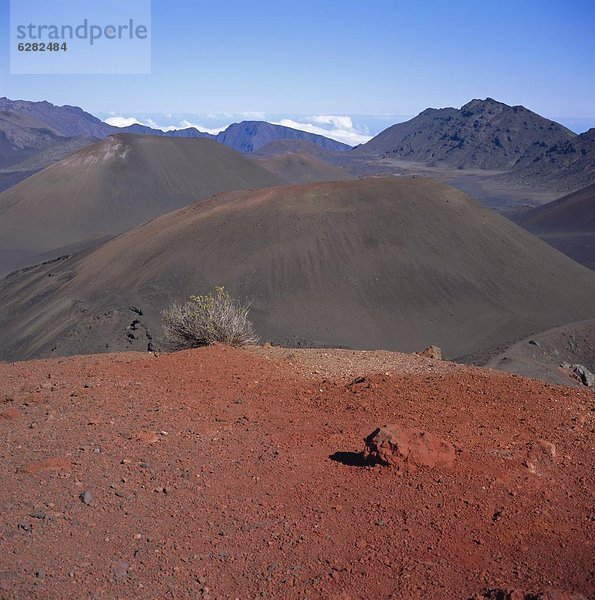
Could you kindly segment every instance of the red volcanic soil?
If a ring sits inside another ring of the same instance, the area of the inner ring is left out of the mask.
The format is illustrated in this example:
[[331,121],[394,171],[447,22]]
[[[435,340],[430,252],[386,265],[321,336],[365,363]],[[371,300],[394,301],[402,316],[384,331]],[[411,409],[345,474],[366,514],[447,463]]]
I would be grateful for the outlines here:
[[[134,353],[78,357],[0,365],[0,598],[442,598],[498,597],[488,590],[519,590],[534,594],[557,590],[587,598],[592,592],[592,426],[593,393],[430,359],[393,353],[264,349],[245,351],[217,347],[160,356]],[[365,463],[360,454],[365,436],[384,424],[430,433],[455,449],[454,463],[401,469]]]

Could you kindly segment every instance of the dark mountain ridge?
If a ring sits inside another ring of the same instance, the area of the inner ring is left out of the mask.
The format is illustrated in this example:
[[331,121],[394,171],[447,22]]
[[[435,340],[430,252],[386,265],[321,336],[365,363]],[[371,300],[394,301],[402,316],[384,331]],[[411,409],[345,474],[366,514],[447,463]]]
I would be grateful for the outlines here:
[[78,107],[69,105],[57,106],[47,101],[33,102],[21,100],[13,100],[3,97],[0,101],[0,111],[14,114],[34,120],[42,126],[51,130],[54,134],[64,137],[77,137],[100,138],[110,134],[112,128],[103,121]]
[[475,169],[503,171],[502,180],[517,184],[564,192],[574,191],[595,181],[595,129],[578,135],[560,124],[545,118],[522,106],[510,106],[490,98],[484,100],[474,99],[460,108],[427,109],[409,121],[389,127],[367,143],[356,148],[353,155],[366,156],[377,156],[421,163],[430,166],[448,166],[458,169]]
[[574,191],[585,187],[595,182],[595,127],[585,132],[572,138],[553,145],[546,150],[543,155],[535,159],[529,164],[513,171],[504,177],[523,184],[531,185],[537,181],[541,186],[560,191]]
[[451,108],[434,109],[428,108],[409,121],[392,126],[356,150],[360,153],[389,154],[396,158],[431,164],[443,163],[459,168],[476,168],[492,170],[508,170],[515,167],[529,165],[553,147],[567,143],[576,138],[576,134],[559,124],[544,118],[522,106],[511,106],[488,98],[484,100],[472,100],[459,109]]
[[[56,148],[55,156],[62,159],[66,154],[60,155],[59,147],[66,144],[65,140],[82,139],[88,144],[114,134],[125,133],[171,137],[209,138],[245,153],[250,153],[271,141],[288,139],[309,141],[325,149],[340,151],[349,150],[351,147],[322,136],[260,121],[247,121],[230,125],[225,131],[215,136],[192,127],[180,130],[164,131],[139,124],[135,124],[121,128],[110,125],[78,107],[66,105],[56,106],[47,101],[35,102],[13,100],[3,97],[0,101],[0,169],[14,166],[24,160],[29,159],[41,150]],[[41,161],[37,168],[46,167],[49,162]]]

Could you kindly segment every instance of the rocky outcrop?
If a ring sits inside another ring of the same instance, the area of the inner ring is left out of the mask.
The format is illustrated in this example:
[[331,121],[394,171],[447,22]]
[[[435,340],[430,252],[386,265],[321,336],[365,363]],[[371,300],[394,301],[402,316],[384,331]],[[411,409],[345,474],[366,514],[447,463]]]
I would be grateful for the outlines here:
[[439,360],[442,359],[442,352],[440,347],[433,345],[431,345],[421,352],[417,353],[421,356],[426,357],[431,359],[435,359]]

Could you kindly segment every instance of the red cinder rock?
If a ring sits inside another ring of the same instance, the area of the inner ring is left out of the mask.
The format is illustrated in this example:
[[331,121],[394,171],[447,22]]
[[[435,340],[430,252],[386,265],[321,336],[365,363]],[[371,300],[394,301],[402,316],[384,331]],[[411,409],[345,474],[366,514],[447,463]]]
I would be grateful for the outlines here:
[[538,440],[528,443],[526,449],[526,456],[523,464],[528,468],[530,472],[540,475],[542,475],[556,465],[557,459],[556,447],[553,443],[543,440]]
[[438,467],[452,467],[455,459],[455,447],[431,433],[415,428],[404,428],[398,425],[387,425],[377,429],[365,438],[365,446],[364,455],[369,461],[388,466],[393,466],[403,470],[411,469],[420,466],[433,468]]

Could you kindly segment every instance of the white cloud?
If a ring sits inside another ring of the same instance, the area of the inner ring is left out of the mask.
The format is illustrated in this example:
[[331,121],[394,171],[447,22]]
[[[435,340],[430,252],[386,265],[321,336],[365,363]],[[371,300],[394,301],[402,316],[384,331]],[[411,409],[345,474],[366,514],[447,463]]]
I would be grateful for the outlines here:
[[150,127],[154,129],[159,129],[163,131],[170,131],[176,129],[176,127],[172,126],[159,126],[156,121],[150,118],[148,118],[141,124],[143,124]]
[[350,130],[354,129],[353,123],[351,117],[346,116],[324,115],[316,115],[309,118],[314,122],[321,125],[330,125],[338,129]]
[[200,131],[208,133],[212,135],[216,135],[227,128],[227,125],[222,127],[216,128],[208,128],[200,124],[196,124],[191,122],[187,120],[181,120],[177,129],[183,129],[192,127],[197,129]]
[[347,116],[325,115],[315,115],[310,117],[305,117],[305,122],[297,121],[290,119],[281,119],[277,124],[315,134],[321,135],[347,144],[353,146],[364,143],[370,140],[372,136],[368,135],[368,132],[360,129],[353,125],[352,119]]
[[140,121],[133,117],[128,118],[124,117],[116,116],[112,116],[104,121],[108,124],[117,127],[127,127],[136,124],[144,125]]
[[181,120],[178,124],[165,126],[159,125],[157,122],[150,118],[146,118],[145,120],[140,120],[135,117],[128,117],[114,116],[104,120],[108,124],[117,127],[127,127],[136,124],[146,126],[166,132],[190,128],[195,128],[200,131],[215,135],[227,127],[213,128],[209,128],[199,124],[193,123],[187,120]]

